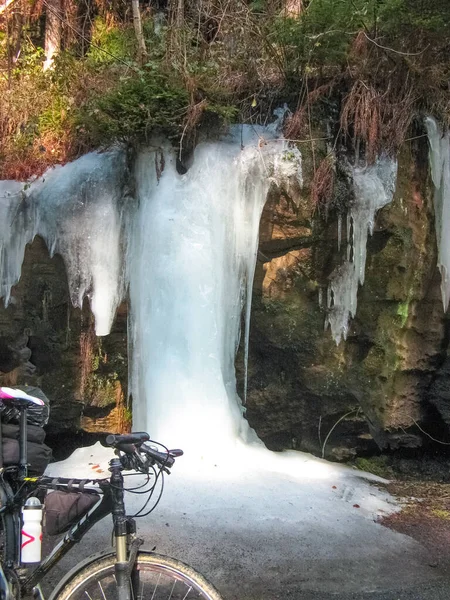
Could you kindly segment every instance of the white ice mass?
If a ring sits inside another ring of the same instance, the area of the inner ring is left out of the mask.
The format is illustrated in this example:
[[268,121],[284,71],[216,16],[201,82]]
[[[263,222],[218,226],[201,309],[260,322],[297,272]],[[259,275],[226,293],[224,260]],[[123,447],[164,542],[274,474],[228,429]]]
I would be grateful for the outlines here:
[[[293,177],[299,185],[301,178],[301,157],[298,150],[287,149],[286,143],[275,138],[271,130],[244,128],[222,142],[201,144],[196,149],[192,167],[184,176],[176,173],[174,152],[163,147],[143,151],[138,158],[135,173],[138,205],[129,262],[133,359],[132,357],[131,388],[134,400],[133,419],[139,429],[147,429],[167,444],[188,446],[201,452],[210,447],[226,449],[239,437],[248,441],[257,439],[242,415],[241,404],[236,392],[234,362],[241,329],[241,314],[245,314],[245,348],[248,342],[251,293],[256,259],[260,216],[271,181],[280,182]],[[164,169],[155,170],[155,162],[163,161]]]
[[[196,149],[192,166],[186,174],[180,176],[175,167],[175,154],[166,141],[156,141],[138,154],[132,174],[128,174],[125,150],[118,149],[103,153],[91,153],[67,165],[50,169],[41,177],[29,183],[5,182],[0,183],[0,207],[4,216],[1,234],[2,294],[7,305],[12,286],[18,281],[26,244],[38,234],[44,238],[52,256],[56,251],[63,257],[67,271],[71,298],[74,306],[81,306],[85,296],[90,299],[97,335],[106,335],[109,331],[118,305],[130,287],[130,388],[133,396],[134,424],[169,444],[196,446],[200,454],[208,443],[225,449],[238,438],[259,443],[243,416],[242,404],[236,393],[234,362],[244,314],[245,366],[247,370],[251,292],[256,259],[260,216],[271,183],[288,188],[302,186],[301,153],[278,135],[277,127],[283,115],[281,110],[278,121],[267,127],[236,126],[223,141],[200,144]],[[129,182],[136,194],[134,200],[128,195]]]
[[441,127],[434,118],[428,116],[425,120],[428,135],[429,147],[429,159],[432,179],[435,189],[434,194],[435,226],[438,251],[438,264],[441,274],[441,289],[444,312],[448,307],[450,296],[450,239],[447,228],[450,221],[450,131],[444,132]]
[[347,337],[349,320],[355,316],[357,305],[357,296],[359,285],[364,283],[368,233],[373,233],[375,215],[379,209],[391,202],[395,191],[397,168],[397,162],[387,157],[380,157],[375,164],[364,167],[356,167],[352,169],[354,196],[354,200],[347,216],[347,257],[343,264],[337,267],[331,275],[328,291],[328,311],[326,319],[326,326],[330,325],[332,335],[337,344]]
[[90,298],[96,326],[96,333],[100,336],[108,334],[118,305],[123,298],[126,290],[124,251],[128,237],[126,230],[131,207],[125,203],[126,157],[123,151],[117,150],[103,153],[90,153],[71,163],[49,169],[43,176],[25,184],[5,181],[0,182],[0,266],[1,279],[0,292],[6,305],[9,301],[12,287],[19,279],[26,245],[37,235],[43,236],[51,255],[58,252],[63,258],[66,266],[71,300],[75,306],[81,307],[84,297]]

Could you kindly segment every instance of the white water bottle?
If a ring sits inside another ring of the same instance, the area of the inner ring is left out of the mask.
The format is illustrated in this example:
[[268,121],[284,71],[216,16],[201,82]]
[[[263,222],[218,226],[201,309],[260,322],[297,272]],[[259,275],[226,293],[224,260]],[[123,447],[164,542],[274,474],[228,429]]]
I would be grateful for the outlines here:
[[22,510],[22,519],[21,548],[21,563],[37,563],[41,561],[42,529],[42,506],[38,498],[32,497],[27,499]]

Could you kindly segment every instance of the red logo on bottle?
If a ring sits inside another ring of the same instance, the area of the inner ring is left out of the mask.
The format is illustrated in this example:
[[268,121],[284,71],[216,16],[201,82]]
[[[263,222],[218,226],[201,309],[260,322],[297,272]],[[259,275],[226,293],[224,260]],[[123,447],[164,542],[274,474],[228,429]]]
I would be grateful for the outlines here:
[[25,537],[28,538],[27,540],[22,542],[21,547],[22,549],[27,545],[30,543],[34,542],[36,538],[33,536],[32,536],[23,530],[22,531],[22,540],[24,536]]

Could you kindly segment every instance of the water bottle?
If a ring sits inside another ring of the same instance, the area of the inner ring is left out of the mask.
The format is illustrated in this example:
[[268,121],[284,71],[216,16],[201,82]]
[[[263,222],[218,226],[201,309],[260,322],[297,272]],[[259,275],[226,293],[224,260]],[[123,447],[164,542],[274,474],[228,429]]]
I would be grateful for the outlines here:
[[29,497],[22,509],[22,523],[23,523],[21,535],[21,563],[37,563],[41,561],[42,527],[42,506],[38,498],[34,497]]

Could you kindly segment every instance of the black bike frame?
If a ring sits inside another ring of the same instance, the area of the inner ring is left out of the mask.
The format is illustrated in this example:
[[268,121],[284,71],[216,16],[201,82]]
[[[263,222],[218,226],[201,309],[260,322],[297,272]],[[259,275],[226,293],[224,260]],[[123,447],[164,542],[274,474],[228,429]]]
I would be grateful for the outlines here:
[[[132,572],[138,549],[143,540],[134,539],[128,546],[129,534],[135,534],[136,530],[134,519],[126,516],[124,500],[124,482],[122,473],[123,467],[119,458],[112,458],[109,464],[111,475],[109,480],[97,480],[100,490],[103,494],[101,500],[76,523],[69,530],[51,552],[30,575],[20,576],[21,594],[30,594],[45,576],[95,524],[108,515],[112,515],[114,526],[114,534],[116,546],[116,556],[115,571],[118,594],[118,600],[130,600],[130,579],[134,580]],[[69,481],[73,484],[81,483],[81,480],[45,477],[27,478],[27,407],[20,405],[20,456],[17,482],[24,484],[33,483],[34,489],[61,489],[66,491]],[[18,504],[8,484],[0,479],[0,498],[3,502],[3,512],[13,515],[16,541],[15,557],[6,557],[6,562],[20,563],[21,520],[20,511],[22,504]],[[3,572],[0,580],[6,583]]]
[[[95,506],[75,524],[73,525],[51,552],[39,565],[28,578],[22,582],[22,591],[29,594],[32,590],[43,578],[69,551],[74,545],[78,543],[93,526],[102,519],[113,512],[113,497],[109,482],[105,481],[100,483],[100,487],[103,491],[103,495],[99,503]],[[45,481],[39,480],[39,486],[45,485]],[[49,479],[48,484],[52,481]]]

